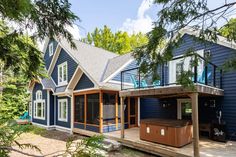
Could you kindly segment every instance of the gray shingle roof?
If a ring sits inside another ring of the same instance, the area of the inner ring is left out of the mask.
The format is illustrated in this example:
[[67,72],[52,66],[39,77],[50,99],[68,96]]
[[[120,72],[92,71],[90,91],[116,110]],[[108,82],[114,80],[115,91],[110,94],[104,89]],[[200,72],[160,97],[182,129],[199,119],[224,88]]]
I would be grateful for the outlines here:
[[77,49],[73,49],[71,48],[69,43],[65,40],[60,40],[60,42],[63,48],[67,50],[77,61],[81,67],[85,69],[85,70],[91,77],[95,82],[99,84],[103,77],[102,77],[104,73],[105,69],[106,66],[109,60],[110,59],[118,56],[117,54],[107,51],[103,49],[92,46],[81,42],[77,40],[74,40],[74,41],[76,45]]
[[133,59],[132,54],[133,53],[128,53],[126,54],[112,58],[113,59],[109,59],[109,60],[104,73],[102,81],[103,80],[104,80],[111,75],[116,71],[122,66],[130,60]]
[[44,78],[41,80],[41,84],[42,83],[44,88],[48,89],[52,89],[54,92],[56,87],[55,85],[53,81],[52,82],[51,78]]

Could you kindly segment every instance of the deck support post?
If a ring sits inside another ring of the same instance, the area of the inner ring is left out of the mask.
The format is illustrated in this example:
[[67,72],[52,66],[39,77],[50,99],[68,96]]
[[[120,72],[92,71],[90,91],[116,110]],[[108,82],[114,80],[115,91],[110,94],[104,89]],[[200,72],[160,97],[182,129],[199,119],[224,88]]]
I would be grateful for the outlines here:
[[120,100],[121,105],[120,106],[121,120],[121,138],[124,138],[124,126],[125,128],[124,123],[124,118],[125,120],[124,115],[124,103],[125,97],[121,97]]
[[198,157],[200,156],[199,149],[199,127],[198,112],[198,93],[193,93],[189,95],[191,97],[192,109],[192,116],[193,132],[193,145],[194,157]]

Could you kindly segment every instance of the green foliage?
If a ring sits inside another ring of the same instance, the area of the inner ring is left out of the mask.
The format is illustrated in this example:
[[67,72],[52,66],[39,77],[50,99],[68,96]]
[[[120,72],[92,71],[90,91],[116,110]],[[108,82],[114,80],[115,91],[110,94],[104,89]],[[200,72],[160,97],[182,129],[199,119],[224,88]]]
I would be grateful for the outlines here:
[[83,42],[108,50],[119,54],[124,54],[130,52],[136,48],[141,46],[147,43],[148,41],[147,36],[141,33],[139,33],[130,35],[126,32],[119,31],[115,33],[113,33],[109,27],[105,26],[101,29],[96,28],[92,33],[88,33],[86,38],[82,39]]
[[101,148],[102,140],[103,142],[104,138],[101,134],[101,136],[94,136],[86,138],[81,139],[80,141],[75,143],[72,138],[69,139],[66,144],[66,151],[64,155],[65,156],[69,156],[67,155],[74,157],[96,157],[100,156],[97,151]]
[[[72,40],[72,36],[65,28],[65,26],[71,26],[78,18],[75,14],[70,11],[71,4],[66,0],[24,0],[0,0],[0,58],[5,64],[5,69],[11,67],[14,72],[22,71],[28,78],[35,78],[41,75],[43,69],[42,58],[42,53],[37,49],[36,44],[36,39],[42,40],[46,37],[50,38],[56,36],[61,36],[66,38],[70,42],[72,47],[76,47]],[[30,36],[25,36],[22,34],[26,34],[26,30],[35,30],[35,33]],[[15,27],[16,28],[11,28],[13,22]]]
[[230,19],[228,23],[221,28],[219,30],[220,35],[221,35],[225,37],[231,41],[234,40],[232,41],[236,42],[236,18],[231,18],[233,19]]
[[[172,59],[173,55],[172,53],[174,48],[178,47],[181,42],[180,39],[180,35],[179,31],[183,28],[187,27],[191,27],[195,31],[199,30],[199,34],[197,40],[201,42],[205,42],[207,37],[207,40],[216,41],[218,32],[217,25],[217,21],[221,19],[225,19],[225,16],[230,8],[236,4],[236,2],[227,3],[227,0],[223,5],[213,9],[209,9],[207,5],[207,0],[155,0],[154,4],[162,6],[161,10],[157,14],[158,20],[154,22],[154,27],[148,34],[148,43],[143,46],[138,48],[134,51],[134,55],[138,62],[140,66],[140,71],[144,73],[153,73],[153,78],[157,78],[158,75],[156,70],[161,64],[166,63]],[[225,36],[231,41],[235,41],[236,38],[235,33],[235,21],[231,20],[228,25],[222,28],[221,33]],[[189,81],[179,81],[182,85],[187,86],[187,84],[192,83]],[[164,40],[169,40],[162,48],[162,44]],[[234,33],[230,34],[230,33],[229,28]],[[196,51],[193,48],[192,52]],[[187,54],[187,52],[182,52]]]
[[3,157],[7,157],[10,151],[14,151],[14,149],[12,147],[13,144],[17,145],[20,149],[22,149],[29,148],[34,149],[40,152],[40,150],[37,146],[27,143],[22,143],[24,144],[17,142],[16,138],[17,139],[22,133],[29,131],[29,129],[28,125],[19,125],[13,120],[7,120],[9,121],[4,120],[0,120],[0,156]]

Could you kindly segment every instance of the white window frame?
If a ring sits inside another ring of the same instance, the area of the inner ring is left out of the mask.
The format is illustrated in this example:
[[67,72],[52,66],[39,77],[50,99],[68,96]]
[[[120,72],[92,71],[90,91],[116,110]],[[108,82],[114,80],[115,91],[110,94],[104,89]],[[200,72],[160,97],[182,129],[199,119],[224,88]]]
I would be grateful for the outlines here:
[[[67,122],[68,120],[68,100],[66,99],[58,99],[58,121],[60,121]],[[64,103],[66,103],[66,117],[62,117],[62,116],[64,112],[63,102]]]
[[180,119],[181,121],[182,117],[182,103],[188,102],[191,103],[191,99],[177,99],[177,119]]
[[[58,85],[61,86],[69,84],[68,83],[68,66],[67,61],[59,65],[58,66]],[[60,67],[62,70],[62,75],[61,73],[62,78],[60,78],[60,69],[59,71]],[[66,65],[66,74],[64,74],[64,68]]]
[[32,102],[29,102],[28,110],[29,116],[33,117],[32,116]]
[[[168,65],[169,69],[169,84],[175,84],[177,82],[176,73],[176,66],[177,64],[182,62],[184,63],[183,68],[184,72],[185,71],[189,70],[190,66],[190,64],[192,57],[190,56],[191,57],[182,58],[170,61],[169,61]],[[200,61],[198,62],[200,62],[198,66],[198,75],[200,75],[204,69],[203,63]],[[200,51],[196,51],[196,53],[203,57],[204,53],[204,50],[198,50]],[[176,56],[176,57],[180,57],[184,55],[178,55],[180,56]]]
[[53,45],[52,41],[49,45],[49,56],[50,58],[53,54]]
[[[34,118],[37,119],[45,120],[45,112],[46,114],[45,109],[46,111],[45,106],[45,101],[46,100],[42,99],[42,91],[40,90],[39,89],[36,93],[35,97],[36,99],[34,102]],[[38,111],[37,113],[38,107],[38,103],[41,103],[41,116],[39,116],[37,115]]]

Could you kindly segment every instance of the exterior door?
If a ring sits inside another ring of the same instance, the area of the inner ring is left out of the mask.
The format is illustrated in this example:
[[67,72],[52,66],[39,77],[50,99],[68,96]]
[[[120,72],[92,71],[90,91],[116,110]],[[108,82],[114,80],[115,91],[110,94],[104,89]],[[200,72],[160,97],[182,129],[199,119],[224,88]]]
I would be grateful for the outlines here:
[[129,128],[133,127],[137,127],[138,125],[138,99],[136,98],[129,98],[128,101],[128,120]]
[[192,109],[191,100],[189,99],[178,99],[177,102],[178,103],[177,106],[177,119],[191,120],[192,118]]

